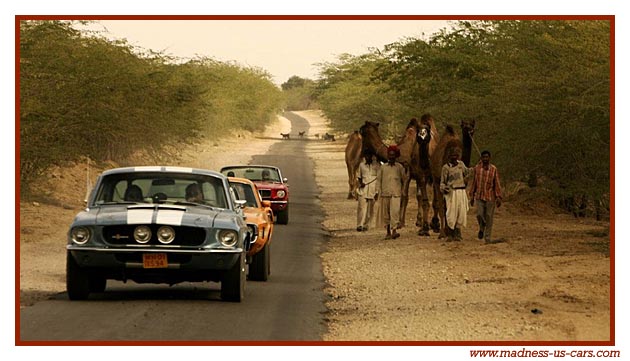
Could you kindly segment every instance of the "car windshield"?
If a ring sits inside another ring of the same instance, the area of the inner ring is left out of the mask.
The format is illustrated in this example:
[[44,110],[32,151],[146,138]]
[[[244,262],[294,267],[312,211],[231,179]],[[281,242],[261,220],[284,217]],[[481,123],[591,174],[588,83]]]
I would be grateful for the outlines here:
[[229,208],[225,188],[222,179],[215,176],[187,173],[143,172],[129,172],[112,174],[105,176],[100,183],[96,193],[94,205],[112,204],[157,203],[180,204],[194,204],[222,208]]
[[262,167],[240,167],[236,168],[223,168],[221,172],[225,175],[232,177],[245,178],[254,181],[262,181],[277,182],[281,182],[281,179],[278,170],[274,168]]
[[249,207],[258,208],[259,206],[253,189],[251,185],[237,182],[232,182],[230,183],[236,194],[239,200],[245,200],[246,202],[245,206]]

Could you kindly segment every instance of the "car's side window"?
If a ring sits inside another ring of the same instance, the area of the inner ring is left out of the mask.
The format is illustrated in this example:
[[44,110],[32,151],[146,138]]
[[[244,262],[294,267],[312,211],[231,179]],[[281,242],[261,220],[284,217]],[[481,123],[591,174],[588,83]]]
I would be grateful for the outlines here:
[[218,179],[212,179],[202,183],[202,190],[204,198],[209,205],[222,208],[227,208],[227,201],[225,197],[225,192],[223,187],[223,183]]

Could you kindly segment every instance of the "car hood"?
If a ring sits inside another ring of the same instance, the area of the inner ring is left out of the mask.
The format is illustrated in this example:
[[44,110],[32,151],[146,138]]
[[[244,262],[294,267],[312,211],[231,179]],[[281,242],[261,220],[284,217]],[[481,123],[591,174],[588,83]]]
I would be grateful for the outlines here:
[[255,185],[260,189],[287,189],[287,187],[284,183],[278,182],[257,181],[254,181]]
[[265,214],[265,213],[264,209],[257,208],[251,207],[245,207],[243,210],[246,217],[249,218],[263,218]]
[[94,208],[85,211],[78,214],[74,222],[75,225],[86,225],[90,224],[99,226],[121,224],[162,224],[178,226],[188,226],[210,228],[233,228],[237,217],[236,213],[229,210],[221,209],[212,209],[203,207],[170,205],[114,205]]

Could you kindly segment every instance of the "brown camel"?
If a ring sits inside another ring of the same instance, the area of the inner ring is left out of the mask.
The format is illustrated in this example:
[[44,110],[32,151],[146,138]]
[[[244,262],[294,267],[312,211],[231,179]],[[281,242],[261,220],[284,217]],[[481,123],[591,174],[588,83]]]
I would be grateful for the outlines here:
[[[432,183],[430,160],[431,156],[434,152],[437,146],[439,139],[434,121],[431,115],[427,113],[422,116],[418,125],[419,129],[416,141],[418,145],[412,156],[412,164],[416,164],[412,169],[412,178],[416,180],[416,185],[417,189],[416,196],[418,203],[418,212],[416,222],[416,226],[420,227],[418,234],[422,236],[429,236],[429,225],[428,221],[429,205],[429,201],[427,185]],[[420,205],[422,209],[422,220],[420,217]]]
[[[396,160],[404,166],[407,176],[404,180],[401,199],[400,218],[400,227],[405,227],[406,212],[409,196],[409,188],[412,178],[418,184],[419,179],[417,177],[419,174],[419,163],[414,161],[417,157],[418,149],[417,137],[419,128],[419,124],[416,118],[412,118],[408,124],[401,138],[397,143],[397,145],[400,151],[400,155]],[[421,220],[421,211],[419,206],[418,211],[416,224]]]
[[356,175],[358,170],[359,165],[362,159],[362,138],[358,131],[355,131],[349,136],[347,145],[345,149],[345,161],[347,166],[349,190],[347,198],[350,199],[356,199],[357,195],[356,191],[358,187],[358,183]]
[[367,121],[360,127],[359,132],[362,138],[362,149],[367,149],[371,150],[373,154],[377,156],[378,160],[382,162],[387,162],[387,145],[383,142],[378,130],[379,128],[379,123]]
[[475,126],[475,120],[462,120],[460,125],[462,130],[461,140],[451,125],[447,125],[446,129],[439,142],[431,158],[431,171],[433,179],[433,185],[434,199],[433,203],[434,213],[431,224],[433,230],[440,233],[438,238],[442,238],[446,236],[446,211],[444,198],[440,190],[441,174],[442,166],[448,162],[449,149],[456,147],[462,149],[462,160],[467,167],[469,166],[472,146],[472,138],[474,134]]

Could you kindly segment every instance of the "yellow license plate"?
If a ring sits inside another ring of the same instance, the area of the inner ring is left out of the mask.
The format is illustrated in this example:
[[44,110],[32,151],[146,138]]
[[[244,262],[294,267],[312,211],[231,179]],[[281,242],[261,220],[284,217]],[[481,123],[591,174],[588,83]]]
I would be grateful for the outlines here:
[[148,254],[143,254],[143,268],[167,268],[168,266],[167,257],[166,253],[150,253]]

